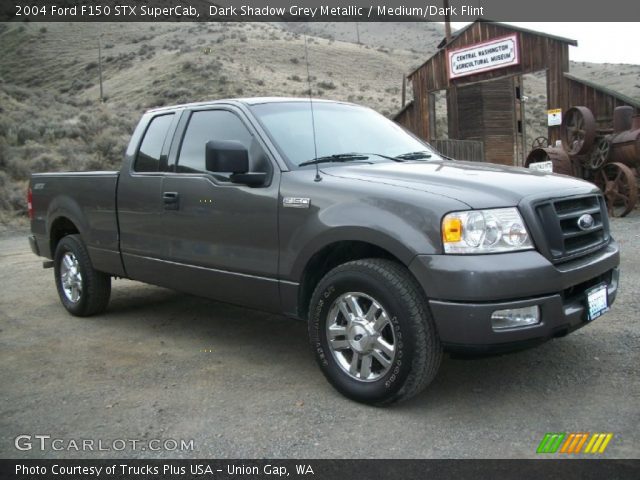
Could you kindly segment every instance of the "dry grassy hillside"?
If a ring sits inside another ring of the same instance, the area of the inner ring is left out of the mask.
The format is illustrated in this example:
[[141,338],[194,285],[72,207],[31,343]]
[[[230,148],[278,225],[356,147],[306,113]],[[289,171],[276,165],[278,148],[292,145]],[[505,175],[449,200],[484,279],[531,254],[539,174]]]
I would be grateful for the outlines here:
[[[51,24],[0,25],[0,109],[0,211],[24,213],[26,183],[29,173],[50,170],[112,169],[117,167],[129,135],[143,110],[156,106],[226,97],[274,95],[308,96],[303,35],[271,24],[207,23],[189,24],[55,23]],[[422,60],[422,54],[309,36],[308,44],[313,96],[348,100],[365,104],[389,116],[400,108],[400,89],[402,74]],[[101,38],[105,103],[99,103],[98,44]]]
[[304,33],[319,37],[354,43],[358,43],[358,37],[361,44],[377,48],[413,51],[421,54],[425,59],[437,51],[437,46],[444,36],[444,28],[442,24],[427,22],[386,22],[382,23],[374,22],[369,23],[341,22],[309,22],[307,23],[278,23],[279,27],[293,32]]
[[[155,106],[218,98],[273,95],[308,96],[303,33],[308,37],[311,84],[313,96],[355,101],[390,116],[399,109],[402,76],[423,62],[435,49],[442,36],[442,28],[439,24],[417,23],[357,24],[361,42],[357,44],[355,23],[301,23],[232,23],[104,23],[0,24],[0,222],[24,213],[26,183],[30,173],[53,170],[117,169],[128,138],[142,111]],[[640,97],[640,67],[579,64],[574,73],[608,84],[631,96]],[[525,81],[526,93],[532,99],[528,107],[531,136],[545,120],[544,76],[535,75]],[[102,46],[104,102],[99,101],[98,38]],[[438,108],[439,134],[446,135],[445,103],[441,101]]]

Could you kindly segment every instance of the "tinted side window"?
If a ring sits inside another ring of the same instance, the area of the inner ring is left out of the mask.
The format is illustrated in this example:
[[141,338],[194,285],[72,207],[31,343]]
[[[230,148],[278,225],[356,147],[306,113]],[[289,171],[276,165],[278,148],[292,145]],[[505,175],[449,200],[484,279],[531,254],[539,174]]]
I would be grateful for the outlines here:
[[158,116],[153,118],[146,131],[134,165],[134,170],[138,172],[156,172],[160,170],[160,159],[163,146],[174,115],[175,114],[169,114]]
[[205,144],[212,140],[233,140],[241,143],[250,151],[252,144],[252,135],[237,116],[230,112],[221,110],[211,110],[207,111],[198,111],[193,113],[189,121],[179,154],[177,172],[188,173],[206,172],[205,163]]

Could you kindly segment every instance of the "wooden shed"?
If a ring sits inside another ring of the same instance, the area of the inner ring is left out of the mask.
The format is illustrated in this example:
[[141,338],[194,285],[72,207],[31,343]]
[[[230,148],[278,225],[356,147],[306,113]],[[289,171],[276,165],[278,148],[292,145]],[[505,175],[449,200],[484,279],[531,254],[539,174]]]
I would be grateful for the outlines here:
[[597,83],[574,75],[566,72],[564,78],[568,85],[568,90],[569,94],[568,103],[571,106],[587,106],[594,114],[599,127],[604,129],[612,127],[613,115],[614,109],[619,106],[633,106],[636,112],[640,111],[640,101],[629,97]]
[[[485,161],[509,165],[519,165],[525,153],[522,84],[522,75],[543,71],[546,73],[547,109],[559,109],[563,112],[575,105],[587,105],[603,123],[611,119],[613,108],[619,105],[638,106],[630,99],[579,79],[569,74],[569,45],[577,46],[577,41],[504,24],[479,19],[441,42],[436,53],[407,77],[413,88],[413,99],[395,116],[395,120],[422,138],[432,141],[436,139],[435,92],[446,90],[448,135],[449,139],[483,142]],[[548,140],[552,143],[559,139],[560,126],[548,126]]]

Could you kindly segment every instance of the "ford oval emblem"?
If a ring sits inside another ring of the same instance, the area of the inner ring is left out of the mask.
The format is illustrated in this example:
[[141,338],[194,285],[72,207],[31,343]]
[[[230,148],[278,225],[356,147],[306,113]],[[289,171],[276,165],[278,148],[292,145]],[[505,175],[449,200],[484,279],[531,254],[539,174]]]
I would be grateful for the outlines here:
[[593,217],[589,214],[585,214],[581,216],[580,216],[577,222],[578,227],[582,230],[588,230],[592,228],[594,226],[595,222]]

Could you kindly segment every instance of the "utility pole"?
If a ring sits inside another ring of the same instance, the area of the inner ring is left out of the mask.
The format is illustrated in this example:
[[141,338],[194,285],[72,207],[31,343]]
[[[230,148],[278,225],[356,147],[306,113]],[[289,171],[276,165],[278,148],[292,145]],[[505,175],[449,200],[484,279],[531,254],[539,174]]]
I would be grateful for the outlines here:
[[[446,91],[447,99],[448,138],[452,138],[457,139],[459,136],[458,111],[457,92],[457,87],[455,83],[450,80],[449,82],[449,86]],[[445,10],[445,31],[446,47],[451,42],[452,38],[449,10],[449,0],[443,0],[443,6]],[[429,118],[430,122],[435,122],[435,118]],[[451,110],[455,107],[455,111]]]
[[[528,100],[527,96],[521,94],[521,117],[522,133],[521,131],[522,139],[522,151],[521,162],[520,166],[524,166],[526,160],[527,150],[528,145],[527,144],[526,117],[526,103]],[[521,84],[521,93],[523,90],[523,84]]]
[[401,102],[401,106],[403,109],[406,103],[406,87],[407,79],[405,75],[403,75],[402,80]]
[[445,9],[445,35],[446,41],[448,44],[451,40],[452,35],[450,22],[449,5],[449,0],[443,0],[443,5]]
[[103,90],[102,65],[101,46],[101,38],[99,35],[98,40],[98,59],[99,77],[100,99],[100,103],[104,103]]
[[358,22],[355,22],[356,31],[357,39],[357,44],[360,44],[359,26]]

